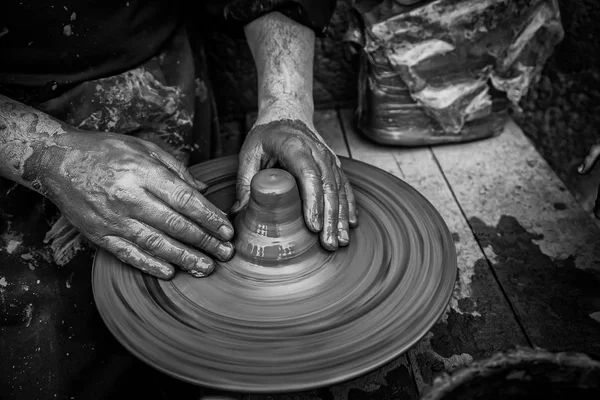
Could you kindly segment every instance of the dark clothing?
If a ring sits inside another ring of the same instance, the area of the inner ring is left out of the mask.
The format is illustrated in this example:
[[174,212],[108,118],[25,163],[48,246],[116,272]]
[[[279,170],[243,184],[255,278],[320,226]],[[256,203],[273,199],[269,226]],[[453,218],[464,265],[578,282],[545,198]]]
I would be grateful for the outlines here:
[[[279,11],[322,34],[333,10],[336,1],[235,1],[228,7],[225,2],[192,2],[205,7],[205,15],[183,9],[176,0],[87,0],[39,1],[3,0],[0,5],[0,93],[33,106],[91,134],[95,131],[110,131],[137,136],[157,143],[183,161],[203,161],[220,154],[217,118],[202,47],[202,38],[195,38],[193,49],[189,44],[184,15],[210,29],[227,16],[231,28],[241,30],[242,25],[271,11]],[[26,188],[0,177],[0,396],[1,400],[38,399],[197,399],[207,391],[170,378],[137,360],[116,341],[102,322],[94,304],[91,286],[91,268],[94,252],[48,200]]]
[[36,100],[44,101],[53,93],[59,93],[63,87],[123,72],[140,64],[155,55],[181,24],[183,14],[178,1],[150,0],[87,0],[35,1],[3,0],[1,13],[6,32],[0,39],[0,53],[3,61],[0,66],[0,84],[13,88],[18,87],[45,89]]
[[335,1],[303,0],[242,0],[232,1],[138,0],[39,0],[35,1],[3,0],[0,6],[0,52],[2,59],[0,66],[0,92],[14,99],[31,104],[45,101],[61,93],[64,89],[83,82],[117,74],[138,66],[152,57],[161,49],[187,18],[194,24],[217,26],[228,20],[230,30],[239,32],[244,24],[272,11],[278,11],[311,28],[318,34],[324,33],[335,6]]

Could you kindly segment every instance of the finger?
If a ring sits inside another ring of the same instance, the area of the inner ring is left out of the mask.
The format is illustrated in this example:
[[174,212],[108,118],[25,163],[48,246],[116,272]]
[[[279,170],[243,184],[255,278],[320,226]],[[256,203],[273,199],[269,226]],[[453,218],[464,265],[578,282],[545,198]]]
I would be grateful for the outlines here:
[[177,240],[201,250],[206,253],[215,257],[222,261],[227,261],[233,256],[234,250],[232,243],[222,241],[208,233],[199,226],[187,218],[171,209],[166,204],[150,195],[140,206],[135,209],[132,216],[153,228]]
[[305,152],[298,152],[293,163],[287,164],[283,166],[295,177],[298,184],[303,206],[303,212],[305,223],[310,230],[316,233],[321,232],[323,228],[323,214],[324,210],[323,191],[323,184],[319,167],[312,155]]
[[349,214],[348,203],[347,199],[346,192],[341,175],[341,171],[336,170],[335,174],[336,180],[336,185],[338,189],[338,201],[339,205],[338,210],[339,210],[337,227],[337,232],[338,242],[340,246],[347,246],[349,242],[349,223],[348,218]]
[[236,185],[236,200],[231,208],[230,213],[234,215],[247,206],[250,198],[251,183],[252,179],[261,169],[261,157],[258,153],[258,151],[246,152],[248,151],[240,151],[239,162]]
[[323,228],[321,232],[321,241],[324,247],[328,250],[335,250],[338,246],[338,227],[339,205],[338,188],[334,171],[335,167],[333,161],[330,157],[326,156],[317,158],[317,163],[320,168],[323,191]]
[[349,180],[343,171],[340,168],[340,173],[343,183],[343,185],[347,199],[348,205],[348,219],[350,227],[355,228],[358,224],[358,210],[356,204],[356,200],[353,188]]
[[209,275],[214,269],[214,261],[202,253],[179,242],[137,220],[130,220],[127,225],[132,233],[127,239],[134,243],[140,248],[150,254],[179,267],[188,272],[195,277],[201,277]]
[[210,234],[224,241],[230,241],[233,237],[234,231],[231,223],[223,212],[210,202],[199,192],[171,173],[166,172],[158,179],[147,180],[146,185],[147,190],[171,208],[189,219],[193,222],[199,225]]
[[592,170],[598,161],[600,157],[600,139],[596,143],[591,146],[586,156],[581,164],[578,168],[578,172],[581,174],[585,174]]
[[202,193],[204,193],[209,186],[193,177],[187,168],[184,164],[162,149],[158,146],[151,143],[150,156],[159,161],[178,176],[181,179]]
[[100,242],[100,246],[115,255],[119,260],[155,277],[166,280],[171,279],[174,275],[174,267],[166,262],[155,257],[142,250],[134,244],[122,238],[115,236],[105,236]]

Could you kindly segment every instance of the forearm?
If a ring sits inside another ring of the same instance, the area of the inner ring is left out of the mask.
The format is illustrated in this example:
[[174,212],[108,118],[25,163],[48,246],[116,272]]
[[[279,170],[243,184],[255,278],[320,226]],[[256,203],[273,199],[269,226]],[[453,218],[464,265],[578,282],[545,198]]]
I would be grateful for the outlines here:
[[266,123],[280,119],[299,119],[312,122],[314,109],[313,94],[313,71],[315,36],[314,32],[310,29],[277,12],[273,12],[257,19],[245,27],[245,34],[255,62],[258,78],[258,98],[259,114],[257,123]]
[[7,178],[35,190],[43,193],[44,189],[41,178],[48,166],[52,165],[52,153],[49,149],[64,147],[63,140],[67,133],[68,126],[44,113],[4,96],[0,95],[0,176]]

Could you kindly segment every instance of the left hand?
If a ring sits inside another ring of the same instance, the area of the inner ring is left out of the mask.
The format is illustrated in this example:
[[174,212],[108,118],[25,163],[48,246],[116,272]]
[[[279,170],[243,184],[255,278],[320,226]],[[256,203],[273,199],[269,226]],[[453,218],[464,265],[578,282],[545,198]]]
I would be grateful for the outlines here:
[[349,243],[349,228],[357,226],[357,212],[354,194],[348,179],[342,170],[340,160],[319,135],[301,120],[279,119],[268,123],[255,125],[248,135],[241,149],[236,191],[237,200],[230,211],[235,214],[244,208],[249,202],[251,180],[260,170],[273,167],[278,164],[292,174],[298,183],[303,206],[304,219],[308,228],[315,233],[320,232],[320,242],[325,249],[332,251]]
[[[600,159],[600,139],[598,139],[590,148],[587,154],[577,170],[579,174],[585,174],[589,173]],[[599,187],[594,209],[594,213],[597,219],[600,219],[600,187]]]

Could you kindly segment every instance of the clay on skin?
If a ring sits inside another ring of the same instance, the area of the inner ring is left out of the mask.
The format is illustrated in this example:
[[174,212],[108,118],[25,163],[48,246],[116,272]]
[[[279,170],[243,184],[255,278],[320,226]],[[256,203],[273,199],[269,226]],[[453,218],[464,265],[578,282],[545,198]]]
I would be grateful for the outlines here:
[[[351,186],[341,169],[339,160],[315,129],[313,122],[313,103],[312,92],[314,45],[315,39],[313,31],[276,12],[262,17],[247,26],[245,32],[257,67],[259,95],[259,112],[257,120],[241,150],[237,203],[234,207],[234,212],[248,204],[251,177],[261,169],[279,164],[290,172],[299,182],[306,224],[312,231],[321,233],[321,244],[330,251],[349,243],[349,228],[357,224],[356,208]],[[294,147],[295,153],[288,149]]]
[[63,124],[43,113],[37,112],[33,109],[0,95],[0,170],[4,176],[17,182],[39,191],[42,191],[38,178],[38,163],[26,163],[32,157],[38,160],[42,157],[41,152],[48,147],[57,146],[56,136],[66,134]]
[[102,132],[83,132],[56,121],[43,113],[2,96],[0,111],[2,132],[1,171],[6,177],[40,191],[58,206],[65,217],[91,242],[110,251],[125,262],[160,278],[169,279],[174,275],[174,266],[178,266],[196,276],[209,275],[215,267],[212,257],[225,260],[233,256],[233,245],[228,242],[233,236],[233,227],[222,212],[204,198],[200,192],[207,187],[194,179],[182,164],[155,144],[133,137]]
[[345,174],[337,165],[337,158],[312,132],[301,120],[281,120],[262,125],[255,126],[248,135],[241,150],[243,156],[238,173],[237,196],[238,201],[232,210],[234,214],[247,205],[250,197],[250,183],[254,175],[262,168],[279,165],[291,173],[298,180],[303,207],[304,218],[309,229],[314,232],[320,232],[322,246],[330,251],[349,244],[349,229],[357,224],[356,208],[353,191]]

